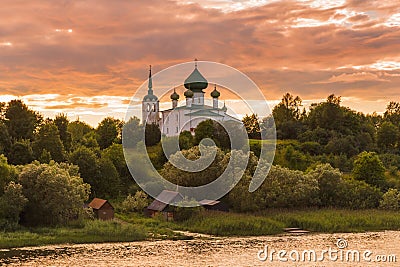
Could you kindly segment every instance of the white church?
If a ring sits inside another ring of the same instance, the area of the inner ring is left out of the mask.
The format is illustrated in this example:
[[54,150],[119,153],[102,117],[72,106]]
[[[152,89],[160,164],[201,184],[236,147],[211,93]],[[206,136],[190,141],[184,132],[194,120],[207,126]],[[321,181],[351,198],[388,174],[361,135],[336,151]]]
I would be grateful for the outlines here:
[[227,114],[227,109],[225,105],[221,108],[218,107],[220,94],[215,85],[210,95],[212,98],[212,106],[205,105],[204,97],[206,93],[202,90],[206,90],[208,86],[208,82],[200,72],[197,65],[197,61],[196,60],[194,69],[184,82],[184,86],[187,90],[183,93],[186,100],[186,104],[182,106],[178,106],[178,101],[180,97],[175,90],[170,96],[172,103],[170,109],[159,111],[159,99],[154,93],[152,87],[152,82],[151,67],[150,70],[148,84],[148,94],[143,98],[142,105],[142,120],[144,123],[147,119],[147,124],[155,123],[159,125],[162,134],[166,136],[174,136],[178,135],[183,131],[189,131],[194,135],[194,130],[199,123],[205,120],[210,119],[217,121],[231,121],[240,122],[239,120]]

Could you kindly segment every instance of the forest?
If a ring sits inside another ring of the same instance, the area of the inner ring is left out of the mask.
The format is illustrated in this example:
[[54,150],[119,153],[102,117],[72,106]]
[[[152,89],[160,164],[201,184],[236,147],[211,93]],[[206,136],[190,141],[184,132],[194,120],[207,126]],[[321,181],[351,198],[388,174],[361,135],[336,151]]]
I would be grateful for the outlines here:
[[[0,104],[0,229],[13,230],[20,226],[57,225],[88,216],[82,207],[91,197],[99,197],[113,200],[123,212],[141,212],[150,200],[134,181],[130,174],[125,161],[121,138],[123,130],[133,136],[127,145],[135,146],[140,140],[137,133],[146,128],[146,144],[149,157],[158,171],[169,180],[181,185],[198,185],[207,183],[217,178],[225,169],[230,156],[230,142],[225,130],[216,121],[206,120],[198,125],[194,135],[184,131],[179,135],[179,143],[183,154],[191,160],[200,157],[199,144],[202,139],[208,137],[214,140],[218,148],[216,159],[209,168],[195,175],[175,168],[164,155],[160,141],[169,142],[168,138],[162,136],[157,125],[141,125],[139,119],[135,117],[126,122],[110,117],[105,118],[94,128],[82,121],[70,121],[65,114],[59,114],[53,119],[45,118],[39,113],[31,109],[19,99]],[[259,119],[256,114],[246,115],[242,121],[249,137],[251,153],[247,168],[241,180],[222,200],[227,203],[233,212],[258,212],[273,208],[301,209],[306,208],[325,208],[365,209],[378,208],[389,210],[400,210],[400,102],[390,102],[383,114],[363,114],[341,105],[341,98],[331,94],[324,102],[312,104],[308,110],[303,108],[301,97],[286,93],[279,104],[274,107],[271,116]],[[265,181],[257,191],[250,193],[247,189],[258,160],[261,147],[269,144],[261,138],[271,127],[272,122],[276,125],[277,143],[273,165]]]

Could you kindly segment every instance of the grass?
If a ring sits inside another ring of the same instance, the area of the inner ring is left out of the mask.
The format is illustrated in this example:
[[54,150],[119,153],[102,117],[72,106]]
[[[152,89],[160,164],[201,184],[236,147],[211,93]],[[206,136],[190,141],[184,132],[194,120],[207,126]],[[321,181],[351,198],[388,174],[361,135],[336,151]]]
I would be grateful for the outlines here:
[[7,248],[46,245],[68,243],[76,244],[81,243],[119,242],[123,242],[144,240],[147,238],[147,234],[139,225],[131,224],[123,224],[113,221],[88,221],[85,222],[83,227],[57,227],[51,228],[45,227],[41,227],[29,229],[24,229],[13,232],[0,232],[0,248]]
[[83,225],[78,225],[66,227],[24,229],[13,232],[0,232],[0,249],[17,247],[72,243],[128,242],[133,241],[161,239],[187,239],[188,237],[174,231],[179,230],[222,236],[246,236],[273,235],[283,233],[283,227],[296,227],[318,233],[353,232],[392,230],[400,230],[400,213],[393,211],[371,210],[362,210],[314,209],[297,211],[289,210],[270,210],[257,214],[244,214],[204,211],[185,222],[167,222],[157,218],[147,218],[140,214],[135,213],[125,214],[116,214],[117,219],[113,221],[85,221]]
[[178,223],[178,228],[189,231],[222,236],[246,236],[269,235],[278,234],[283,232],[283,228],[290,227],[295,227],[319,233],[358,232],[389,230],[400,230],[400,213],[392,211],[372,210],[348,210],[328,209],[314,210],[292,211],[294,210],[271,210],[258,215],[210,212],[205,212],[183,223]]

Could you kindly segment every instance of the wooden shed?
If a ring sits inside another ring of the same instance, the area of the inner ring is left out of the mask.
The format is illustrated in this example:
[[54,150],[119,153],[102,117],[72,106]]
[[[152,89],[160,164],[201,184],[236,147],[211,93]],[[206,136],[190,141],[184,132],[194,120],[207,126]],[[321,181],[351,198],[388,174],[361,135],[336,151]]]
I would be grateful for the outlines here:
[[205,208],[205,209],[210,210],[219,211],[228,212],[229,210],[228,206],[224,203],[220,201],[216,200],[211,200],[206,199],[199,201],[199,204]]
[[178,192],[166,190],[163,190],[149,206],[147,207],[146,212],[148,216],[153,217],[157,215],[158,214],[162,214],[165,219],[169,221],[172,220],[174,216],[173,209],[170,205],[170,204],[179,202],[183,199],[182,195]]
[[112,220],[114,217],[114,209],[112,205],[106,200],[98,198],[94,198],[89,204],[88,206],[92,208],[94,212],[96,218],[102,220]]

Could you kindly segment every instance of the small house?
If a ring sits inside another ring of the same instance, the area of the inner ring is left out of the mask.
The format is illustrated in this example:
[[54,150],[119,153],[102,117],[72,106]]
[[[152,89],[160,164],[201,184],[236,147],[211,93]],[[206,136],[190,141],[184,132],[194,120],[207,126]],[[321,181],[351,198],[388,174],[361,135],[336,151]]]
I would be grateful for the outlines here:
[[173,220],[174,215],[173,212],[173,208],[169,205],[175,203],[176,203],[182,200],[183,199],[182,195],[178,192],[166,190],[163,190],[149,206],[147,207],[146,212],[148,216],[153,217],[157,215],[158,214],[162,214],[164,218],[168,221]]
[[228,212],[229,210],[228,206],[224,203],[220,201],[216,200],[211,200],[206,199],[199,201],[199,204],[205,208],[206,210],[210,210],[219,211]]
[[114,217],[114,209],[112,205],[106,200],[98,198],[94,198],[89,204],[88,206],[92,208],[94,212],[96,218],[102,220],[112,220]]

